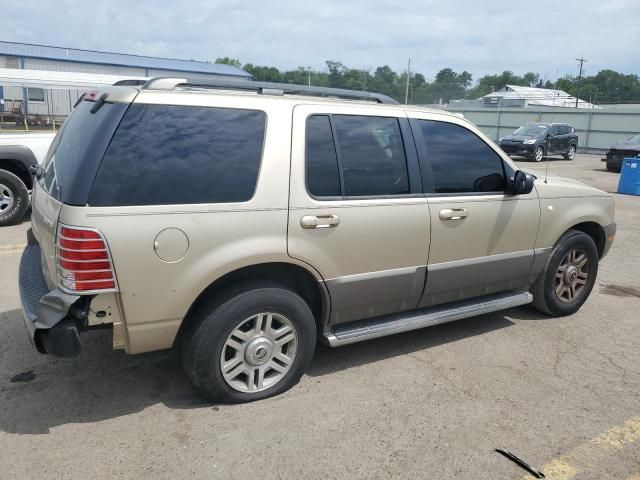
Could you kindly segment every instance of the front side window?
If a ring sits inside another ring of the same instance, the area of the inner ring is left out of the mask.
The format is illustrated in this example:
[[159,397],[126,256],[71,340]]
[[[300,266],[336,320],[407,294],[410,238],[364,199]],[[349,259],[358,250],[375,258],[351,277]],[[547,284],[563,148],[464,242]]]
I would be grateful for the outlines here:
[[420,120],[419,125],[426,145],[427,159],[431,172],[431,182],[435,193],[448,194],[482,192],[504,192],[506,188],[506,180],[503,162],[500,156],[480,138],[475,134],[462,126],[451,123],[427,120]]
[[259,111],[222,108],[133,104],[122,120],[106,152],[95,179],[88,204],[97,206],[157,205],[238,202],[247,201],[252,197],[256,186],[264,141],[266,113]]

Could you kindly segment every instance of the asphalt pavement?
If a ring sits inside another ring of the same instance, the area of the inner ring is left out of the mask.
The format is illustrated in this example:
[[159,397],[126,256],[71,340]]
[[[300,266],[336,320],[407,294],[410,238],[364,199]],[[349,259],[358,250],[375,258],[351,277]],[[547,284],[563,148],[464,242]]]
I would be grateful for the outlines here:
[[[544,471],[549,479],[640,479],[640,197],[616,195],[618,234],[610,254],[601,263],[598,280],[590,299],[577,314],[556,320],[524,307],[336,349],[319,346],[310,370],[300,384],[284,395],[256,403],[232,406],[207,404],[199,397],[183,373],[179,359],[170,351],[131,356],[112,350],[109,331],[92,332],[83,338],[85,350],[78,358],[63,360],[37,354],[29,343],[22,322],[17,289],[17,268],[28,222],[0,230],[0,479],[176,479],[387,479],[523,479],[525,471],[494,451],[501,446]],[[607,172],[597,156],[578,155],[574,161],[550,160],[549,173],[575,178],[613,193],[619,175]],[[522,161],[520,166],[544,171],[545,165]]]

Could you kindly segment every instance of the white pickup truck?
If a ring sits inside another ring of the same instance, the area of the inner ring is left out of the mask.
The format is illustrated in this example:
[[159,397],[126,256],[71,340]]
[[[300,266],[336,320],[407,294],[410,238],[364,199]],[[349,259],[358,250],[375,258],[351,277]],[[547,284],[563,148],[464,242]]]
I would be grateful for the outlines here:
[[4,134],[0,133],[0,227],[19,222],[24,217],[29,205],[29,192],[32,187],[32,175],[30,171],[30,167],[42,164],[56,132],[36,133],[24,133]]

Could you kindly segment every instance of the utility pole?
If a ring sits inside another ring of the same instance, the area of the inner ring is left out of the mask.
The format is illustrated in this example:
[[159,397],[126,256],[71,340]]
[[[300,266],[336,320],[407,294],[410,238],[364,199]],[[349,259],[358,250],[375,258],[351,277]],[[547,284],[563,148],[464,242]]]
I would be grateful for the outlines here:
[[587,60],[582,57],[574,59],[580,63],[579,71],[579,75],[577,80],[576,101],[575,108],[578,108],[579,96],[580,86],[583,70],[583,63],[587,61]]
[[407,76],[405,94],[405,104],[408,104],[409,84],[410,82],[410,76],[411,60],[409,59],[408,61]]
[[312,67],[307,67],[308,79],[308,86],[311,86],[311,73]]

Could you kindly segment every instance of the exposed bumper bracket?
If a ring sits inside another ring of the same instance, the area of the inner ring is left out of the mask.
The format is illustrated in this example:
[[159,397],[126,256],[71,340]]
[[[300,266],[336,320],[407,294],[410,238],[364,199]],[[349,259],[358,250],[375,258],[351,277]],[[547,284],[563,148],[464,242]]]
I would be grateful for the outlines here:
[[19,273],[19,287],[25,325],[28,331],[30,339],[40,353],[48,353],[55,356],[66,357],[77,355],[81,350],[77,320],[69,316],[72,307],[81,297],[77,295],[68,294],[57,289],[50,291],[43,276],[40,247],[33,237],[30,230],[27,235],[29,242],[22,255]]

